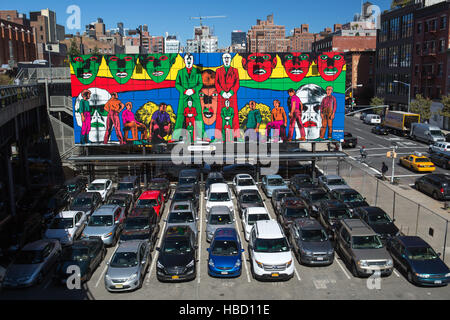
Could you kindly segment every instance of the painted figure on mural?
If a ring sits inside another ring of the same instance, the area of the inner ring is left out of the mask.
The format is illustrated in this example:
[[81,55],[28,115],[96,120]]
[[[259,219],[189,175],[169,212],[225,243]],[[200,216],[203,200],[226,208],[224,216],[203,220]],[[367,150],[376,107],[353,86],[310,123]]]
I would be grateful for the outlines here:
[[148,134],[147,127],[143,124],[139,122],[135,119],[135,116],[132,111],[133,106],[131,101],[125,104],[125,109],[122,113],[122,118],[124,129],[124,139],[129,141],[129,130],[132,134],[132,141],[139,141],[138,134],[140,131],[142,135],[140,140],[147,140]]
[[222,138],[224,142],[231,142],[234,140],[233,137],[233,121],[235,114],[234,110],[231,106],[231,104],[230,100],[225,100],[224,103],[224,107],[223,107],[221,112],[222,132]]
[[[217,91],[219,93],[218,104],[220,109],[225,105],[225,101],[228,100],[232,109],[234,114],[231,122],[233,137],[236,138],[240,138],[238,108],[237,94],[240,87],[239,76],[238,69],[231,67],[232,57],[228,52],[222,55],[223,66],[216,71],[216,77],[215,84]],[[221,117],[218,117],[216,124],[216,134],[219,135],[222,131],[223,126]],[[222,140],[222,137],[218,136],[217,135],[216,140]],[[220,113],[223,111],[219,109],[218,112]]]
[[249,104],[250,108],[250,112],[248,113],[247,120],[247,125],[246,136],[252,141],[258,141],[259,139],[259,129],[262,122],[262,118],[261,113],[257,108],[256,110],[256,102],[251,100]]
[[73,70],[78,80],[84,85],[89,85],[94,81],[97,76],[102,60],[102,55],[80,55],[78,56],[71,56],[70,59]]
[[194,140],[196,136],[196,121],[197,111],[195,107],[193,105],[193,100],[189,98],[187,102],[187,106],[184,110],[185,123],[184,127],[189,133],[191,138],[191,142],[194,142]]
[[318,56],[317,61],[318,72],[325,81],[335,81],[339,76],[343,70],[344,64],[345,66],[345,61],[344,56],[340,53],[331,52],[327,53],[323,53]]
[[118,94],[114,91],[111,95],[111,99],[105,104],[104,109],[108,114],[106,124],[106,129],[104,139],[104,144],[108,144],[113,126],[117,137],[121,145],[125,143],[122,135],[119,115],[125,107],[123,103],[118,99]]
[[276,67],[277,63],[277,54],[261,53],[253,53],[249,54],[246,54],[241,54],[242,58],[242,66],[247,72],[251,79],[257,82],[263,82],[269,79],[273,71]]
[[137,59],[136,55],[119,54],[115,55],[109,56],[105,58],[111,74],[118,84],[126,84],[131,78],[133,74],[136,65]]
[[152,118],[149,129],[150,135],[150,140],[154,143],[163,143],[165,137],[170,135],[172,125],[169,113],[166,111],[167,105],[166,103],[160,103],[159,110],[153,113]]
[[302,120],[303,105],[300,99],[296,94],[295,90],[291,88],[287,91],[290,97],[290,105],[288,105],[289,111],[289,117],[290,121],[288,141],[292,141],[295,127],[296,123],[300,130],[301,136],[300,141],[306,141],[306,136],[305,131]]
[[310,59],[309,54],[305,53],[291,52],[293,53],[287,53],[280,55],[283,65],[287,74],[292,81],[299,82],[303,80],[308,74],[311,63]]
[[208,69],[201,72],[203,86],[199,94],[201,105],[203,121],[206,126],[211,126],[215,123],[217,118],[218,100],[218,93],[215,84],[216,72]]
[[332,133],[333,123],[336,114],[337,104],[336,98],[332,95],[333,93],[333,87],[329,85],[326,89],[326,97],[322,101],[320,108],[320,112],[322,120],[322,125],[320,133],[320,139],[325,139],[325,135],[328,128],[328,139],[332,140]]
[[286,113],[279,100],[276,100],[273,102],[274,108],[271,113],[271,122],[268,123],[266,129],[266,134],[268,141],[269,142],[270,142],[272,129],[280,131],[279,132],[278,136],[279,136],[283,142],[287,140],[286,138],[287,118]]
[[89,136],[91,129],[91,108],[89,102],[89,100],[91,96],[91,92],[88,90],[83,90],[82,94],[82,99],[80,102],[79,110],[78,111],[81,115],[82,122],[81,139],[81,144],[86,144],[91,143],[89,140]]
[[181,132],[184,122],[184,109],[189,99],[192,99],[193,105],[197,111],[196,121],[197,123],[196,140],[204,137],[204,124],[202,118],[201,106],[199,94],[203,85],[200,71],[194,67],[194,56],[188,52],[184,58],[186,67],[178,72],[175,85],[180,94],[176,121],[173,138],[176,141],[180,140]]
[[150,77],[154,82],[159,83],[163,82],[167,77],[171,69],[177,58],[177,54],[150,54],[146,55],[139,55],[139,60],[141,65],[145,68],[147,72]]

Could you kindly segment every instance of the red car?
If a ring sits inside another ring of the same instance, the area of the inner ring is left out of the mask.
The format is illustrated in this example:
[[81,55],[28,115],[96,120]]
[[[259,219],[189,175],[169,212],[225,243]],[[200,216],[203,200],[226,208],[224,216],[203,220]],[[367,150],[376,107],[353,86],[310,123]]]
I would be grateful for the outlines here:
[[144,208],[153,207],[158,217],[159,220],[164,209],[164,202],[165,202],[163,193],[160,191],[154,190],[150,190],[152,191],[146,191],[142,193],[142,194],[137,201],[136,204],[135,208]]

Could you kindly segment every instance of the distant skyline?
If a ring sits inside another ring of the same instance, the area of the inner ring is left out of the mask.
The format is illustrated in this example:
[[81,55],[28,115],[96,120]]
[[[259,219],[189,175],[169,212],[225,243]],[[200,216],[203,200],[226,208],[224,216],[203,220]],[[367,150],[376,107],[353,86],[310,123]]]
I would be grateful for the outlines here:
[[[170,1],[147,1],[129,0],[125,2],[113,1],[93,1],[81,0],[77,2],[65,0],[56,1],[42,0],[38,2],[30,0],[22,0],[14,4],[9,3],[5,9],[5,3],[0,10],[16,10],[20,13],[25,13],[29,18],[29,12],[48,8],[56,12],[57,18],[57,23],[66,26],[66,34],[84,32],[86,25],[95,21],[99,18],[103,19],[107,30],[115,28],[118,22],[123,22],[125,28],[133,29],[142,24],[147,24],[151,35],[159,36],[167,33],[176,35],[184,47],[187,39],[193,38],[193,27],[200,25],[199,20],[191,20],[190,17],[207,16],[223,16],[227,18],[204,20],[203,24],[214,28],[215,34],[219,39],[219,47],[223,48],[231,45],[231,31],[240,30],[247,32],[256,23],[257,19],[266,20],[267,16],[274,13],[274,24],[286,26],[286,36],[290,35],[290,31],[302,24],[309,24],[310,32],[317,33],[328,27],[332,28],[335,23],[343,24],[353,20],[354,15],[361,11],[362,0],[346,0],[344,6],[341,1],[324,0],[320,1],[299,1],[291,2],[287,5],[278,5],[278,2],[269,2],[258,0],[246,0],[242,1],[232,0],[218,2],[209,0],[187,1],[174,0]],[[81,29],[75,30],[68,30],[66,23],[69,16],[66,12],[69,5],[78,5],[81,10]],[[390,8],[391,0],[375,0],[370,2],[380,7],[381,12]]]

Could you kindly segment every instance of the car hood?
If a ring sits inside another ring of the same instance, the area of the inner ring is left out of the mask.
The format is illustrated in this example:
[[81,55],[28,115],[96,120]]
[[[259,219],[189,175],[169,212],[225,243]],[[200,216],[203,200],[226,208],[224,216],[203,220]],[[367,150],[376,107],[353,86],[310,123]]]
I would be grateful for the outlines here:
[[252,252],[252,254],[257,261],[264,264],[271,265],[276,265],[285,264],[292,260],[292,256],[291,251],[287,251],[289,252],[266,253],[256,252]]
[[450,271],[446,264],[440,259],[433,259],[435,260],[421,261],[411,261],[410,259],[410,263],[413,269],[416,273],[433,274],[446,274],[450,272]]
[[390,255],[384,247],[383,248],[377,249],[353,249],[353,252],[357,260],[385,260],[392,259]]
[[242,209],[257,207],[264,207],[264,205],[260,202],[250,202],[246,203],[241,203],[240,205]]
[[106,274],[107,275],[111,278],[114,279],[123,279],[131,277],[131,276],[139,271],[139,266],[134,266],[136,267],[123,268],[119,268],[109,267]]
[[85,230],[84,228],[83,234],[87,237],[91,236],[95,236],[100,237],[111,232],[113,232],[114,228],[114,226],[102,227],[98,227],[86,226]]
[[353,202],[345,202],[345,203],[348,207],[352,209],[362,207],[367,207],[370,205],[365,201],[355,201]]
[[166,228],[166,230],[171,227],[182,226],[189,226],[194,233],[197,233],[197,227],[196,223],[167,223]]
[[233,222],[229,224],[217,225],[215,225],[207,224],[206,229],[207,232],[211,232],[214,233],[217,229],[224,228],[230,228],[234,227],[234,223]]
[[218,202],[209,202],[209,200],[206,204],[206,208],[210,208],[218,206],[225,206],[229,208],[229,207],[233,207],[233,203],[232,201]]
[[307,242],[299,241],[299,247],[303,248],[304,250],[311,251],[315,253],[327,253],[333,250],[333,248],[330,242],[329,241],[317,242]]
[[151,230],[147,229],[145,230],[138,230],[126,231],[122,231],[120,238],[121,241],[134,240],[141,240],[148,239]]
[[245,190],[258,190],[258,187],[255,185],[251,186],[236,186],[236,189],[238,192],[237,191],[238,195],[240,191]]
[[374,224],[370,225],[373,230],[377,233],[384,236],[385,235],[395,236],[398,233],[399,229],[392,223],[387,223],[385,224]]
[[241,259],[241,255],[229,256],[222,256],[212,255],[211,253],[210,257],[213,261],[215,266],[218,267],[229,268],[233,268],[235,265],[237,261]]
[[351,189],[351,187],[347,185],[334,185],[336,186],[327,185],[327,188],[330,190],[346,189]]
[[73,229],[48,229],[45,233],[45,237],[49,239],[62,239],[67,238],[70,234],[72,237],[73,233]]
[[159,256],[159,260],[158,260],[165,268],[180,267],[184,267],[191,262],[195,258],[193,253],[189,253],[189,254],[180,255],[160,254]]
[[5,276],[5,278],[16,279],[34,276],[39,273],[40,270],[43,265],[43,263],[39,264],[25,264],[27,265],[17,264],[11,265],[7,270]]

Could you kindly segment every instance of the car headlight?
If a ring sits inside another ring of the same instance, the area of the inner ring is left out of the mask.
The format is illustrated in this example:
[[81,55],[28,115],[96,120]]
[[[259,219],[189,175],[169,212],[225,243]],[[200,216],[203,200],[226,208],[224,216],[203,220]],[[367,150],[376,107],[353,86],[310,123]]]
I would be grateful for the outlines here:
[[393,266],[393,261],[394,260],[391,259],[387,260],[387,261],[386,265],[389,266]]
[[195,263],[195,260],[192,260],[189,264],[188,263],[186,267],[189,268],[193,267]]
[[107,274],[106,273],[105,278],[106,280],[110,280],[111,279],[109,275]]
[[132,275],[128,280],[129,281],[133,281],[138,278],[138,273],[136,273]]
[[446,277],[450,277],[450,273],[448,273],[444,276]]
[[231,212],[233,212],[234,208],[232,205],[228,207]]
[[210,207],[206,207],[206,212],[209,213],[211,209]]
[[235,264],[234,268],[239,268],[241,265],[241,260],[240,259],[238,260],[237,261]]
[[359,262],[358,260],[358,265],[362,267],[368,267],[368,262],[364,260],[360,260]]
[[165,268],[164,265],[162,265],[158,260],[157,264],[157,268],[164,269]]
[[421,274],[417,273],[415,274],[417,277],[424,278],[430,278],[430,275],[428,274]]
[[290,260],[287,264],[286,262],[286,267],[289,268],[291,266],[292,262],[292,260]]
[[209,259],[209,266],[214,267],[215,267],[215,265],[212,259]]
[[260,263],[259,261],[255,260],[255,261],[259,268],[263,269],[264,268],[264,264]]
[[112,236],[112,232],[109,233],[104,235],[103,234],[103,238],[107,238],[111,236]]

